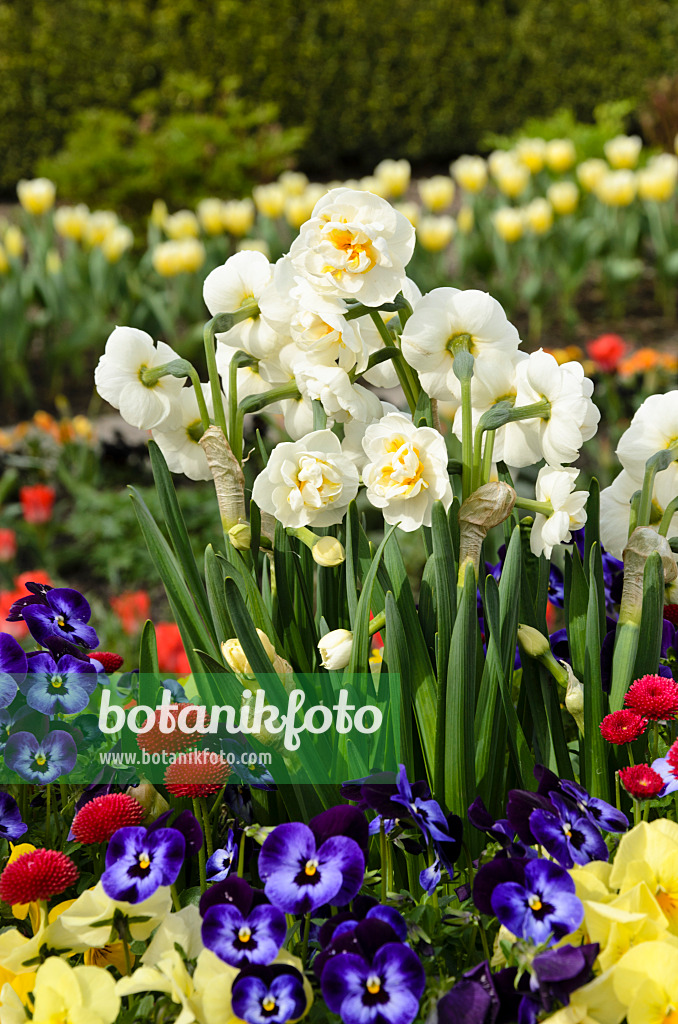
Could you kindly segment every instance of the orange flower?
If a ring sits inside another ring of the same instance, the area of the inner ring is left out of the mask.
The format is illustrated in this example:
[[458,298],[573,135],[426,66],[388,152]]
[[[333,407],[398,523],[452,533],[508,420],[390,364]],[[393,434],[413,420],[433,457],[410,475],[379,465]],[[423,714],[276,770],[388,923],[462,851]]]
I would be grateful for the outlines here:
[[159,670],[179,675],[185,675],[190,673],[190,665],[185,652],[178,627],[175,623],[167,622],[158,622],[155,627],[158,651]]
[[657,370],[675,371],[678,367],[678,358],[667,353],[661,353],[649,347],[645,347],[635,351],[632,355],[620,362],[618,372],[621,377],[628,377]]
[[30,524],[44,524],[51,520],[56,493],[55,489],[49,485],[43,484],[27,485],[20,488],[19,494],[22,511],[25,521]]
[[137,591],[124,592],[117,596],[111,598],[111,607],[119,618],[124,632],[128,634],[134,634],[139,632],[150,613],[150,597],[146,591],[139,590]]

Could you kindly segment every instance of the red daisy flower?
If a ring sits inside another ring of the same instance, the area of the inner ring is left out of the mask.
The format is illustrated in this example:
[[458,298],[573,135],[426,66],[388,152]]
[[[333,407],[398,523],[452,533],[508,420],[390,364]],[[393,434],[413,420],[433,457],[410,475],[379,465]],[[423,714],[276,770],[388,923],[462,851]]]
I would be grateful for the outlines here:
[[663,611],[663,618],[668,620],[676,628],[678,628],[678,604],[669,604],[664,606]]
[[678,769],[678,739],[672,745],[667,752],[666,759],[669,765],[674,769]]
[[[154,711],[154,723],[150,730],[137,735],[137,742],[139,747],[150,754],[155,753],[168,752],[179,753],[195,747],[202,739],[202,734],[195,732],[186,732],[185,728],[194,729],[197,723],[203,728],[202,717],[198,723],[198,706],[187,702],[177,704],[176,709],[171,711],[169,707]],[[169,716],[174,721],[174,728],[169,732],[160,731],[161,713],[165,716]],[[205,714],[204,727],[209,724],[209,715]],[[177,721],[181,714],[181,722]]]
[[88,654],[89,660],[95,660],[101,663],[106,673],[116,672],[122,665],[124,660],[122,656],[113,652],[108,652],[98,651]]
[[622,744],[635,741],[645,731],[648,722],[642,715],[627,709],[622,709],[607,715],[600,724],[600,729],[604,739],[612,744]]
[[225,785],[231,770],[227,762],[222,760],[220,754],[210,751],[193,751],[179,756],[167,769],[164,778],[165,786],[172,795],[179,797],[196,797],[212,795],[216,793]]
[[139,825],[144,815],[144,810],[134,798],[126,794],[113,793],[100,796],[88,802],[77,812],[72,825],[72,833],[77,842],[84,844],[92,844],[108,841],[119,828]]
[[672,680],[661,676],[648,674],[637,680],[630,687],[625,697],[624,703],[627,708],[648,719],[656,721],[675,718],[678,713],[678,684]]
[[649,765],[641,764],[627,767],[620,770],[619,774],[621,782],[628,793],[636,799],[647,799],[657,796],[664,786],[664,779]]
[[22,855],[6,866],[0,877],[0,899],[10,905],[25,904],[49,898],[62,893],[80,877],[78,869],[72,860],[60,851],[48,849],[38,849]]

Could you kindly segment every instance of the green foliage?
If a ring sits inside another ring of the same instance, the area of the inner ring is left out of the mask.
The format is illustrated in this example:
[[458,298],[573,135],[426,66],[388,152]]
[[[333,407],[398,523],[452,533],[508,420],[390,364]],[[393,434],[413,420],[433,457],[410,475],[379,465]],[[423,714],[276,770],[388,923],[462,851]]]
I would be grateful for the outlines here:
[[[512,133],[530,116],[543,117],[565,106],[580,120],[590,118],[597,104],[641,93],[647,79],[678,70],[674,41],[678,27],[678,3],[663,0],[484,0],[370,0],[314,0],[214,0],[200,5],[193,0],[67,0],[0,0],[0,120],[1,184],[12,186],[17,178],[33,172],[40,157],[56,152],[73,125],[74,112],[95,108],[140,114],[142,124],[160,114],[163,119],[197,110],[219,117],[211,103],[224,74],[238,76],[242,97],[253,105],[276,103],[282,126],[305,126],[307,134],[302,155],[308,169],[333,171],[341,158],[371,166],[379,157],[447,158],[474,147],[486,132]],[[206,128],[185,147],[194,155],[211,135]],[[205,84],[184,86],[184,75]],[[170,78],[179,89],[166,91]]]
[[542,138],[547,140],[563,138],[570,139],[575,145],[578,159],[582,160],[594,157],[602,158],[604,154],[604,145],[609,139],[626,132],[628,116],[633,112],[635,105],[634,100],[621,100],[600,104],[593,111],[594,123],[579,122],[570,108],[560,108],[554,113],[545,117],[531,117],[511,135],[501,135],[490,132],[482,138],[482,147],[488,149],[512,149],[520,138]]
[[225,81],[216,92],[207,80],[185,75],[167,79],[167,89],[147,90],[133,103],[136,109],[147,111],[135,117],[106,107],[82,110],[60,153],[39,163],[40,172],[55,181],[63,198],[94,203],[102,196],[124,214],[145,213],[159,195],[172,207],[184,207],[212,194],[239,196],[247,194],[258,180],[278,176],[302,141],[303,133],[296,129],[281,130],[275,123],[276,109],[273,103],[255,104],[238,97],[232,80]]

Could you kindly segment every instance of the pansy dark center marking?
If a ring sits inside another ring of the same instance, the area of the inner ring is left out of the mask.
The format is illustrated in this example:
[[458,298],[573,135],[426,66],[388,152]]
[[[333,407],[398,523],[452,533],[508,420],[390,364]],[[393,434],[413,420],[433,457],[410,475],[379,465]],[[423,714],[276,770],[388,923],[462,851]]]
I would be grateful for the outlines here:
[[375,995],[379,993],[381,989],[381,981],[378,976],[373,974],[369,976],[366,982],[366,986],[367,990],[371,995]]
[[239,941],[246,944],[250,941],[252,935],[251,930],[247,925],[244,925],[239,928],[238,933],[238,937]]
[[304,871],[307,876],[312,877],[317,873],[318,863],[317,859],[311,859],[306,862],[305,866]]

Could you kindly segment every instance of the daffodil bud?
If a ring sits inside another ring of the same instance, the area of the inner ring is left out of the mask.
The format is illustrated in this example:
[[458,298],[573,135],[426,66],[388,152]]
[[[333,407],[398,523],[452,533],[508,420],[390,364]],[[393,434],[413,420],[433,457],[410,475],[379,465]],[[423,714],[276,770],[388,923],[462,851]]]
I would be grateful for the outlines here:
[[312,555],[315,562],[319,565],[327,567],[337,566],[345,561],[345,550],[340,541],[331,536],[324,536],[319,539],[312,549]]
[[246,515],[244,495],[244,478],[242,469],[234,455],[220,427],[211,425],[204,433],[199,442],[205,452],[208,464],[214,480],[220,514],[223,527],[228,532],[234,525],[246,522]]
[[678,572],[675,559],[667,539],[649,527],[638,527],[631,535],[623,552],[624,570],[624,578],[619,620],[621,622],[629,620],[639,622],[642,610],[644,570],[647,559],[655,550],[661,555],[665,586],[669,585],[676,579]]
[[251,529],[248,523],[238,523],[228,531],[229,538],[234,548],[241,551],[249,550],[251,546]]
[[169,805],[163,796],[149,783],[143,783],[134,787],[129,787],[126,791],[128,795],[132,797],[141,805],[145,812],[143,820],[146,825],[150,824],[167,811],[169,810]]
[[[221,643],[222,653],[227,664],[233,672],[243,675],[253,675],[253,670],[246,656],[239,638],[232,638]],[[277,657],[275,649],[268,637],[262,630],[257,629],[257,633],[267,656],[273,665]]]
[[318,646],[323,667],[331,671],[343,669],[349,664],[353,645],[353,633],[345,629],[337,629],[328,633],[319,641]]
[[496,481],[481,486],[464,501],[459,511],[460,543],[459,580],[463,587],[466,565],[473,564],[477,578],[478,574],[482,544],[490,529],[502,523],[511,513],[516,501],[516,492],[507,483]]
[[541,658],[550,652],[550,647],[549,640],[543,634],[533,627],[522,624],[518,628],[517,637],[521,650],[531,657],[537,659]]
[[559,663],[564,667],[567,672],[568,677],[565,701],[566,708],[574,719],[582,735],[584,735],[584,687],[582,683],[574,674],[573,669],[565,662]]

